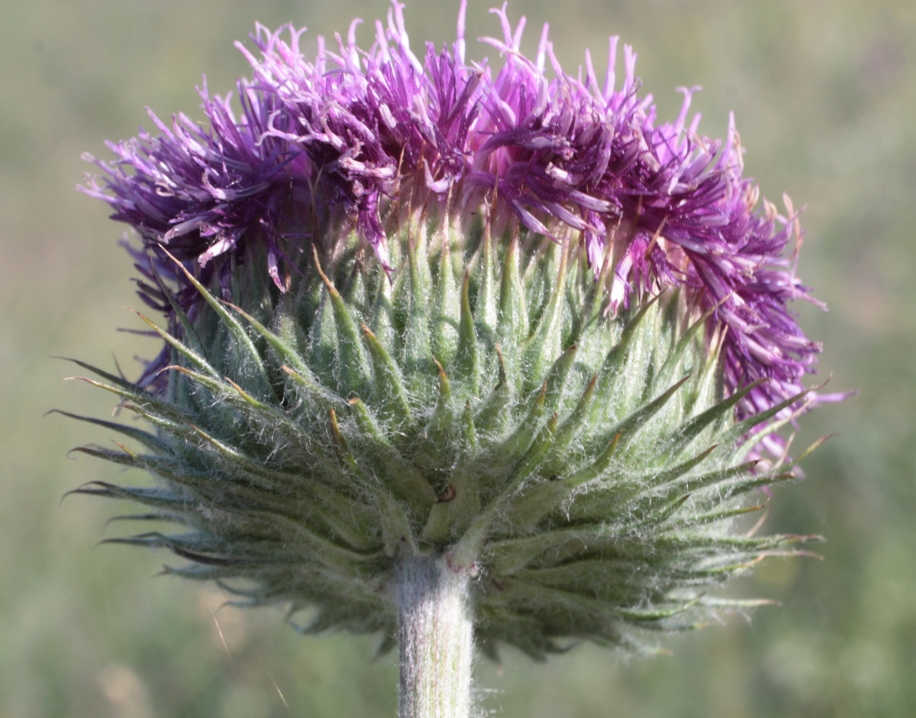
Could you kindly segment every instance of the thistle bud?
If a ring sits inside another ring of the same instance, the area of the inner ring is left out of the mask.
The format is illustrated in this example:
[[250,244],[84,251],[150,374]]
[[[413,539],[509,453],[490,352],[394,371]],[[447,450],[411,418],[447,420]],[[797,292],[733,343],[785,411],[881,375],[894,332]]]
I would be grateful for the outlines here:
[[742,155],[733,123],[724,142],[698,136],[698,118],[689,119],[690,90],[675,122],[660,125],[634,74],[635,54],[626,46],[622,83],[615,82],[616,38],[612,38],[606,80],[600,85],[589,58],[579,79],[562,72],[545,31],[534,62],[519,52],[520,33],[499,10],[503,39],[485,38],[505,59],[501,70],[464,61],[463,7],[454,46],[414,55],[396,2],[370,51],[359,49],[353,33],[310,61],[299,52],[300,31],[256,29],[252,78],[238,81],[239,118],[227,99],[203,95],[206,126],[178,115],[169,125],[152,116],[159,132],[110,146],[118,158],[84,186],[138,232],[143,245],[133,248],[141,296],[163,319],[142,318],[165,345],[135,384],[100,371],[93,381],[146,421],[147,429],[113,424],[136,448],[82,448],[89,454],[152,473],[155,485],[137,489],[97,481],[79,492],[133,500],[149,508],[148,518],[180,527],[116,540],[170,550],[186,562],[167,572],[217,583],[244,605],[283,604],[306,632],[345,627],[402,643],[402,715],[438,715],[410,661],[419,625],[440,620],[425,607],[456,605],[457,645],[471,641],[489,656],[508,643],[539,659],[579,639],[637,648],[645,631],[691,629],[725,608],[755,605],[711,591],[771,554],[792,554],[807,537],[735,535],[735,519],[763,508],[767,487],[794,477],[778,432],[815,399],[801,384],[820,348],[802,334],[787,303],[808,296],[784,250],[801,237],[791,202],[782,216],[742,173]]

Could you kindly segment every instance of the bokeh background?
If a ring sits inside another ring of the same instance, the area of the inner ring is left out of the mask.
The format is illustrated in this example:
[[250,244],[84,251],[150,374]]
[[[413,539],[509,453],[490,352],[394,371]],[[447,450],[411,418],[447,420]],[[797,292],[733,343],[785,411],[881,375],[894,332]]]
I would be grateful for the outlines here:
[[[806,461],[807,479],[772,496],[769,530],[824,534],[823,560],[772,561],[732,591],[778,600],[782,606],[662,642],[667,654],[634,660],[586,645],[539,666],[508,650],[501,665],[479,665],[480,705],[494,715],[538,717],[916,716],[916,287],[916,5],[910,0],[680,0],[513,0],[509,10],[530,20],[525,48],[534,52],[541,23],[549,20],[559,59],[574,72],[587,45],[603,67],[609,34],[620,34],[639,54],[638,71],[666,120],[677,115],[680,85],[705,87],[695,98],[706,135],[721,136],[734,109],[750,173],[774,201],[785,191],[801,206],[807,235],[799,272],[831,309],[798,306],[808,333],[826,344],[820,367],[832,390],[860,389],[859,397],[805,417],[796,447],[832,431],[839,435]],[[156,344],[117,329],[136,328],[130,261],[115,244],[123,230],[106,219],[106,207],[73,190],[88,166],[79,159],[84,150],[105,157],[104,139],[129,137],[148,122],[144,105],[163,115],[199,106],[194,89],[205,72],[212,90],[224,93],[247,68],[231,42],[245,38],[256,20],[271,26],[290,21],[326,35],[345,30],[354,15],[374,20],[388,9],[385,0],[7,0],[0,11],[0,627],[0,715],[17,718],[197,716],[227,718],[391,716],[396,712],[396,667],[391,659],[372,660],[375,639],[348,636],[302,637],[283,624],[280,612],[244,613],[225,607],[217,592],[155,575],[168,556],[96,542],[129,527],[104,525],[122,507],[85,497],[60,498],[87,480],[115,478],[116,467],[66,453],[78,443],[109,441],[104,431],[45,413],[55,407],[103,417],[113,409],[110,397],[65,377],[76,369],[51,357],[61,354],[136,373],[135,357],[155,354]],[[452,40],[457,3],[412,1],[406,19],[414,42]],[[499,32],[486,0],[470,0],[468,37]]]

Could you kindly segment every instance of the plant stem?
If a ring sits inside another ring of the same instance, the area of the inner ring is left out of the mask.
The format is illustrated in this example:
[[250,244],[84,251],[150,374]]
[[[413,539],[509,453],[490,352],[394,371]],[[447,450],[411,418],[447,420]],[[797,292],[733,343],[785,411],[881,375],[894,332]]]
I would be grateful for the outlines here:
[[471,705],[471,672],[473,653],[473,627],[470,608],[469,576],[449,569],[443,561],[428,556],[406,558],[399,567],[397,587],[400,676],[399,718],[469,718]]

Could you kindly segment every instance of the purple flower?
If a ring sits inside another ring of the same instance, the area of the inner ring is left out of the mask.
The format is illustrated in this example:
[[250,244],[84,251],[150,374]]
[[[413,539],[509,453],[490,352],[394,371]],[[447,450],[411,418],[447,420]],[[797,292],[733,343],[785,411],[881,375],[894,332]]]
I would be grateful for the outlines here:
[[[274,33],[259,25],[253,38],[257,54],[238,44],[253,67],[252,79],[237,83],[242,115],[235,117],[228,98],[212,98],[203,90],[204,127],[179,114],[169,125],[150,114],[159,132],[111,145],[116,161],[96,161],[104,176],[89,180],[84,191],[111,204],[115,218],[136,228],[147,251],[136,253],[142,297],[167,314],[172,311],[156,281],[164,247],[209,283],[216,276],[226,291],[231,281],[229,257],[244,262],[252,245],[266,249],[271,279],[284,291],[296,256],[312,244],[355,229],[389,270],[386,239],[406,211],[422,211],[455,223],[484,208],[495,234],[507,236],[517,227],[562,241],[582,241],[597,277],[607,277],[611,311],[671,285],[681,287],[699,315],[709,311],[708,338],[722,343],[726,387],[730,392],[762,380],[737,406],[739,419],[760,412],[804,391],[801,379],[812,370],[820,346],[805,337],[787,306],[794,299],[812,299],[795,274],[795,254],[803,236],[789,200],[784,215],[759,197],[759,188],[743,175],[742,152],[732,119],[724,142],[698,135],[699,115],[688,117],[692,90],[684,90],[683,108],[673,123],[657,123],[651,96],[640,97],[633,50],[625,45],[622,79],[617,81],[617,38],[611,38],[605,80],[601,84],[587,52],[584,73],[571,77],[559,66],[545,27],[535,60],[519,52],[524,19],[513,29],[504,9],[496,10],[503,38],[483,38],[505,58],[501,70],[465,61],[463,1],[455,44],[438,52],[430,43],[419,57],[410,47],[400,5],[394,1],[386,24],[376,23],[376,42],[366,51],[355,43],[356,21],[331,50],[320,37],[314,61],[303,58],[298,44],[303,31],[288,26]],[[178,298],[189,309],[198,296],[185,286]]]

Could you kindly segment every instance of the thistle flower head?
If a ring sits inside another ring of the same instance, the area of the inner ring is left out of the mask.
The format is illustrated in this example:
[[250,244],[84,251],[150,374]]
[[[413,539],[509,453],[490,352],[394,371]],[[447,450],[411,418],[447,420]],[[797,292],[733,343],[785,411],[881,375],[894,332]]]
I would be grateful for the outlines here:
[[150,114],[158,132],[109,146],[117,157],[83,187],[139,232],[144,247],[134,250],[143,300],[167,316],[166,347],[138,384],[107,383],[157,429],[138,437],[150,455],[88,449],[97,456],[148,469],[163,479],[162,488],[146,491],[99,484],[84,491],[137,499],[190,529],[182,535],[145,534],[129,541],[167,547],[196,563],[180,572],[221,581],[255,603],[274,601],[319,608],[313,628],[389,629],[393,614],[383,589],[399,554],[438,552],[457,568],[479,575],[477,639],[486,646],[510,641],[536,656],[555,649],[563,635],[627,644],[625,626],[693,626],[672,617],[716,603],[700,590],[799,537],[734,539],[727,530],[748,492],[786,478],[780,469],[745,460],[799,409],[819,346],[803,335],[787,303],[810,295],[795,276],[794,253],[802,238],[791,202],[782,215],[743,174],[742,152],[732,120],[724,142],[702,137],[688,90],[674,122],[659,122],[650,96],[641,96],[630,46],[619,69],[617,39],[612,37],[603,81],[588,56],[577,77],[563,72],[545,29],[534,61],[519,51],[524,21],[513,28],[504,9],[496,11],[502,37],[483,39],[502,56],[501,68],[466,61],[462,3],[457,39],[450,47],[412,50],[396,2],[367,50],[356,45],[356,26],[304,58],[300,30],[256,28],[253,51],[240,44],[253,72],[236,86],[239,109],[203,89],[204,125],[178,114],[169,124]]

